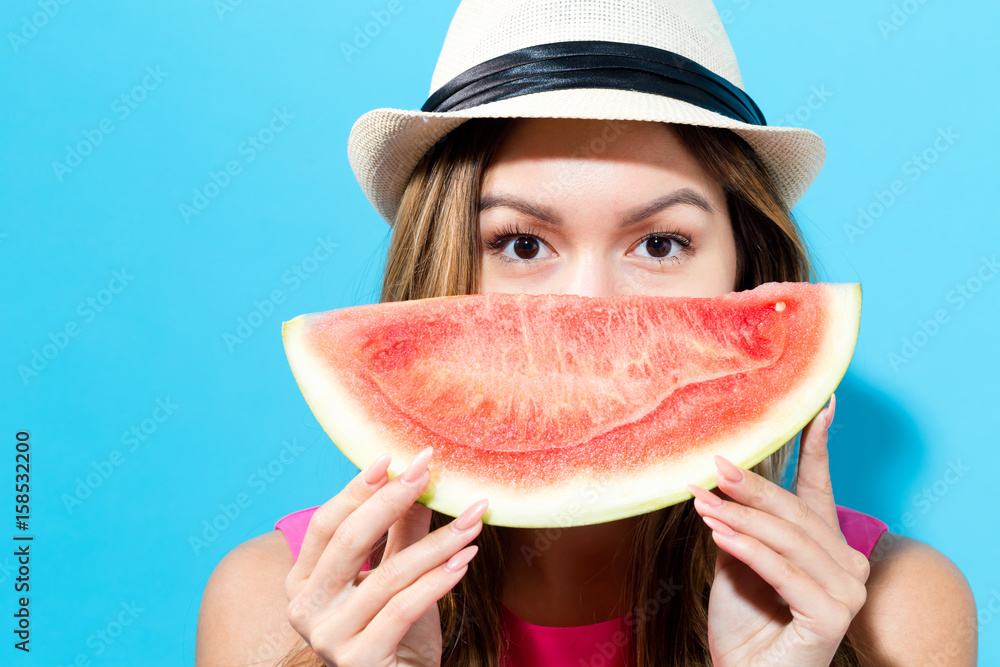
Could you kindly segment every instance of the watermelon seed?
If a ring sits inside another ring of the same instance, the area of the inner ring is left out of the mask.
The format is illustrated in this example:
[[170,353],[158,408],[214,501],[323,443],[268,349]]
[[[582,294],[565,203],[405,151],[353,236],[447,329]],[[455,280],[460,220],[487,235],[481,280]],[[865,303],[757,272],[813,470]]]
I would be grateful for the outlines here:
[[775,306],[775,310],[778,312],[784,311],[785,307],[785,303],[783,302],[777,302]]

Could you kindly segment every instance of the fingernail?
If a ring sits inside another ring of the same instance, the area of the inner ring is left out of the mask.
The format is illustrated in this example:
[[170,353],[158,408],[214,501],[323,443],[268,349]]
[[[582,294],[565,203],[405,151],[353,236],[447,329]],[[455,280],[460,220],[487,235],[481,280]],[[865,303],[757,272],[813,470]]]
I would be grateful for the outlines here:
[[419,481],[422,477],[433,452],[433,447],[427,447],[418,454],[401,476],[402,481],[410,484],[414,484]]
[[712,517],[704,516],[702,518],[711,529],[727,537],[732,537],[736,535],[736,533],[732,528]]
[[826,423],[827,430],[832,424],[835,412],[836,402],[835,394],[836,393],[832,394],[827,408]]
[[698,499],[713,507],[720,507],[724,505],[724,501],[716,495],[707,490],[697,486],[688,484],[687,487],[692,494]]
[[468,564],[478,551],[478,545],[472,545],[455,554],[444,566],[445,571],[452,573],[456,572]]
[[391,454],[383,454],[372,463],[365,472],[363,476],[363,481],[369,485],[374,485],[385,478],[388,463],[391,459]]
[[743,481],[744,477],[743,470],[739,468],[721,456],[715,455],[715,461],[717,466],[725,479],[733,483],[739,483]]
[[484,513],[488,505],[488,500],[482,499],[471,506],[467,509],[452,523],[452,527],[455,532],[461,533],[474,527]]

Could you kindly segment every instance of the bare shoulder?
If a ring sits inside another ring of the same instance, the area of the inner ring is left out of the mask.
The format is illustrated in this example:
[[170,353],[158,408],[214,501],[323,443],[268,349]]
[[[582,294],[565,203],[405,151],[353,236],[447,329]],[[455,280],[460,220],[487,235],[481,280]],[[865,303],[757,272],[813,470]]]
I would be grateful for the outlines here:
[[196,649],[196,666],[237,665],[272,665],[302,639],[288,623],[286,613],[288,603],[284,589],[285,580],[294,562],[291,552],[282,533],[276,529],[237,545],[219,562],[209,579],[202,598],[198,619]]
[[927,663],[954,666],[976,665],[978,641],[977,611],[972,589],[963,573],[947,556],[928,544],[902,535],[888,532],[882,534],[870,557],[870,574],[866,584],[868,596],[865,604],[852,623],[849,633],[863,645],[868,645],[879,666],[923,664]]

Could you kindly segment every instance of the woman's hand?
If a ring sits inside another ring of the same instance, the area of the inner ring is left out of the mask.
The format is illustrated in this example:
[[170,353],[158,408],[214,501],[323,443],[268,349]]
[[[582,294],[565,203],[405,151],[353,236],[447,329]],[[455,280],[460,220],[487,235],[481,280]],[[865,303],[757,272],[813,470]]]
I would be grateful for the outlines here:
[[851,622],[865,602],[869,560],[847,543],[839,527],[829,471],[827,437],[835,406],[834,395],[826,409],[819,412],[802,433],[795,495],[751,471],[742,471],[743,482],[731,481],[741,476],[741,470],[721,457],[716,457],[718,485],[726,500],[707,490],[688,485],[696,497],[695,508],[713,530],[712,536],[719,548],[708,610],[708,640],[714,665],[720,666],[770,665],[829,666]]
[[[415,502],[430,480],[427,464],[433,451],[429,447],[416,457],[406,472],[389,481],[386,473],[390,460],[387,454],[377,460],[318,510],[311,519],[297,559],[286,580],[285,589],[289,603],[287,614],[291,626],[305,639],[313,651],[330,667],[440,665],[442,641],[437,601],[459,582],[478,547],[463,548],[479,534],[487,502],[483,499],[472,505],[460,518],[428,535],[431,509]],[[382,562],[372,571],[360,572],[372,546],[388,529],[388,539]]]

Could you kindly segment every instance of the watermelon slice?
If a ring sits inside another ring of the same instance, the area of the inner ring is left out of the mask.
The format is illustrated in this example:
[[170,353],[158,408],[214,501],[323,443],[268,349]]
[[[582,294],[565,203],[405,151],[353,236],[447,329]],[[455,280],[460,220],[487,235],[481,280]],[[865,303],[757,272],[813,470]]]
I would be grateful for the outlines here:
[[547,527],[599,523],[651,511],[692,497],[685,484],[715,487],[714,453],[746,468],[756,464],[796,435],[823,406],[846,372],[858,338],[861,304],[860,283],[774,283],[709,299],[623,295],[600,297],[492,293],[363,305],[299,316],[282,324],[285,349],[296,382],[321,426],[350,461],[363,469],[385,451],[394,454],[388,474],[398,476],[421,449],[433,444],[430,484],[419,500],[430,508],[455,516],[480,497],[491,500],[484,522],[500,526]]

